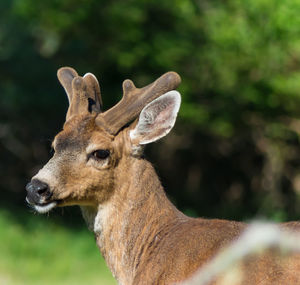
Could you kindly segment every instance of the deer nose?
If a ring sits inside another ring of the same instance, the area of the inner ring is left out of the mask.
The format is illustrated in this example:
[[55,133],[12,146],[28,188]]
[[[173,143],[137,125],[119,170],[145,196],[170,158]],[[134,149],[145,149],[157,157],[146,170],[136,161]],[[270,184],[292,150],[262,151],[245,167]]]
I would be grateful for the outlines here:
[[26,185],[27,195],[26,199],[29,204],[41,204],[46,202],[52,195],[52,194],[50,191],[48,184],[36,179],[35,179]]

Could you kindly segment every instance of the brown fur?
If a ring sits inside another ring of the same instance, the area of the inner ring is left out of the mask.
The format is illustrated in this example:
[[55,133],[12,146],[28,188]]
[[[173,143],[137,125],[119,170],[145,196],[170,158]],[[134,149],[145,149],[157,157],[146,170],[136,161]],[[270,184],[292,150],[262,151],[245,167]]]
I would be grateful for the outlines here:
[[[126,172],[122,171],[118,174],[119,181],[129,180],[125,187],[115,190],[119,194],[113,196],[111,202],[116,210],[111,213],[110,223],[106,224],[101,234],[97,236],[97,243],[110,268],[121,284],[173,284],[184,280],[191,275],[202,265],[210,259],[223,247],[238,237],[247,225],[237,222],[218,220],[195,219],[187,217],[180,212],[168,201],[152,167],[149,163],[143,160],[130,161]],[[244,276],[241,284],[298,284],[286,282],[294,279],[300,282],[299,270],[300,260],[298,256],[288,262],[275,256],[265,256],[247,262],[243,267]],[[296,228],[300,231],[300,227],[298,223]],[[296,225],[291,225],[293,229]],[[132,174],[128,176],[128,172]]]
[[[245,228],[246,224],[232,221],[189,218],[175,208],[167,198],[153,167],[135,151],[139,146],[129,139],[129,130],[135,127],[135,123],[121,130],[115,135],[108,132],[106,122],[101,122],[95,112],[82,112],[78,114],[72,112],[62,131],[56,137],[52,145],[56,151],[53,157],[34,178],[47,183],[53,194],[51,198],[58,206],[79,205],[89,226],[95,233],[97,244],[111,271],[120,284],[175,284],[187,279],[200,267],[212,258],[222,248],[238,238]],[[299,255],[282,258],[270,252],[261,256],[249,258],[236,266],[241,272],[239,284],[300,284],[300,259]],[[99,161],[88,158],[98,149],[110,150],[110,157]],[[68,77],[78,78],[74,72],[69,70],[63,78],[66,90],[71,89]],[[300,222],[282,224],[282,228],[300,232]],[[227,275],[219,276],[214,284],[222,284]]]
[[[54,143],[55,148],[58,141],[71,140],[75,146],[72,150],[66,142],[66,149],[62,149],[56,155],[61,159],[65,154],[65,160],[61,162],[61,166],[58,183],[63,191],[54,192],[54,199],[61,201],[61,206],[75,204],[83,206],[89,206],[89,211],[96,213],[101,205],[109,206],[109,213],[103,220],[102,231],[95,234],[98,246],[114,276],[122,284],[172,284],[184,280],[189,277],[203,264],[211,258],[223,247],[237,238],[245,228],[245,223],[221,220],[194,219],[186,216],[176,209],[167,198],[158,178],[151,164],[142,158],[131,156],[131,145],[123,139],[127,138],[128,129],[123,130],[115,138],[99,128],[94,122],[94,116],[74,118],[66,124],[64,130],[56,136]],[[293,262],[283,260],[268,255],[247,261],[242,267],[243,271],[243,284],[277,284],[289,284],[278,282],[287,278],[298,278],[299,256],[292,258]],[[96,170],[92,167],[86,167],[84,160],[78,160],[79,155],[85,150],[87,144],[95,144],[99,148],[110,149],[112,156],[109,163],[104,169]],[[300,230],[299,223],[284,224],[285,228]],[[297,261],[297,269],[293,261]]]

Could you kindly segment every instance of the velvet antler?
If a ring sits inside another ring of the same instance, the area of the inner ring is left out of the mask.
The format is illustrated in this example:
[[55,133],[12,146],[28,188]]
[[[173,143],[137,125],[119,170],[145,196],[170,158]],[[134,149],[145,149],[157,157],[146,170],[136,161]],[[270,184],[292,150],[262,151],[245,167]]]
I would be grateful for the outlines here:
[[167,92],[177,88],[181,81],[180,76],[174,72],[167,72],[151,84],[142,88],[136,88],[133,82],[128,79],[123,82],[123,97],[118,104],[101,114],[102,108],[102,102],[99,83],[94,75],[90,73],[88,73],[82,77],[78,76],[77,72],[73,69],[69,67],[63,67],[58,70],[57,75],[60,82],[66,91],[69,101],[69,107],[66,118],[67,120],[74,115],[85,113],[100,113],[96,119],[96,123],[106,129],[110,134],[114,135],[118,133],[120,129],[135,119],[146,105],[158,97]]
[[86,74],[82,77],[78,76],[77,72],[73,68],[67,67],[63,67],[58,70],[57,75],[59,80],[61,84],[64,88],[68,97],[69,101],[69,108],[66,117],[66,121],[72,116],[81,113],[100,113],[102,108],[102,101],[99,84],[96,78],[93,74],[89,73]]
[[110,134],[114,135],[118,133],[120,129],[135,119],[139,114],[143,108],[145,106],[152,101],[163,94],[178,87],[181,81],[180,77],[177,73],[173,72],[168,72],[163,75],[151,84],[145,87],[141,88],[136,88],[133,82],[127,79],[123,83],[123,97],[119,103],[110,109],[102,113],[97,116],[96,121],[102,126],[104,125],[106,129]]

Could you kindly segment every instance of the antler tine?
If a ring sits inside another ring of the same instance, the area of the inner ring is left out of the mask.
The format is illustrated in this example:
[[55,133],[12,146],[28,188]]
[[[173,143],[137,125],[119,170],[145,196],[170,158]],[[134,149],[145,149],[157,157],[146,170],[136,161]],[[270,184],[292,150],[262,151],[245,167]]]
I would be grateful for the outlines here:
[[168,72],[163,75],[151,84],[145,87],[141,88],[136,88],[133,82],[128,79],[123,82],[123,97],[119,103],[110,109],[103,113],[98,116],[96,120],[99,124],[103,126],[103,120],[104,122],[104,126],[110,134],[116,135],[122,127],[134,120],[140,113],[144,106],[163,94],[169,91],[177,88],[181,81],[180,77],[177,73],[173,72]]
[[78,76],[77,72],[73,68],[69,67],[62,67],[57,71],[57,76],[61,84],[64,88],[68,97],[69,102],[69,106],[66,118],[67,121],[71,116],[81,113],[100,113],[102,108],[102,101],[101,97],[100,88],[97,78],[91,73],[87,73],[82,77]]
[[88,99],[86,95],[86,91],[87,87],[85,83],[85,82],[81,76],[76,76],[72,81],[72,87],[73,97],[70,104],[67,116],[67,119],[73,115],[88,113],[89,105]]
[[87,91],[88,97],[94,101],[95,102],[90,102],[91,110],[98,113],[101,112],[103,104],[100,90],[100,86],[96,77],[91,73],[88,73],[83,76],[83,80],[85,81],[87,87]]
[[66,93],[69,101],[70,104],[73,96],[72,85],[72,80],[77,76],[79,75],[77,73],[73,68],[69,67],[63,67],[59,69],[58,68],[57,75],[58,79],[65,90]]

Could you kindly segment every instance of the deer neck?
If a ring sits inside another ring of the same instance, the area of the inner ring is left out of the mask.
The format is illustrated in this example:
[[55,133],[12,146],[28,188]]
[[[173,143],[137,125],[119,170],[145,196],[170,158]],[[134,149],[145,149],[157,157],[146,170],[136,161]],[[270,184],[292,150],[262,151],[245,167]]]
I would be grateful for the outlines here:
[[[167,198],[155,171],[149,162],[141,159],[132,159],[135,161],[120,166],[120,171],[117,169],[115,178],[116,186],[113,194],[109,201],[94,208],[83,207],[82,211],[90,229],[95,232],[97,244],[111,271],[120,284],[130,284],[139,265],[147,255],[147,247],[156,240],[167,224],[168,225],[174,223],[178,218],[183,216],[171,203]],[[121,170],[126,168],[126,172]]]

